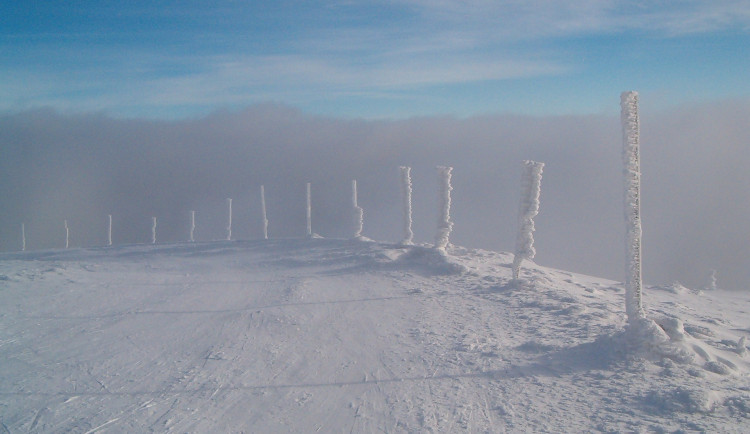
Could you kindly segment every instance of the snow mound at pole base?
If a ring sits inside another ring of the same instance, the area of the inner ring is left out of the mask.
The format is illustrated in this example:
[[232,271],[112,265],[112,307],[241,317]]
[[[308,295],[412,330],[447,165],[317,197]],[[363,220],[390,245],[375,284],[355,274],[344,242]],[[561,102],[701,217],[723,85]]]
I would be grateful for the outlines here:
[[673,316],[658,316],[653,319],[643,318],[633,324],[627,325],[623,336],[630,356],[640,356],[655,360],[661,360],[668,359],[678,364],[689,365],[719,375],[748,375],[748,369],[741,369],[743,365],[747,368],[747,362],[743,359],[746,353],[745,340],[741,337],[737,342],[729,341],[723,341],[722,350],[705,343],[703,339],[697,338],[686,331],[683,321]]
[[438,248],[414,245],[409,247],[406,252],[395,261],[395,264],[411,268],[418,267],[433,274],[440,275],[444,275],[459,274],[467,271],[466,267],[451,260],[450,255],[442,248]]

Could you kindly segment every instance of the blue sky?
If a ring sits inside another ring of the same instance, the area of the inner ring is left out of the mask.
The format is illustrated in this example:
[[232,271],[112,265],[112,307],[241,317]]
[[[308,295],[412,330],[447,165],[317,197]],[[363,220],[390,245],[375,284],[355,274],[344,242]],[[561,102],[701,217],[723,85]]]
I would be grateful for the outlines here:
[[344,117],[395,118],[441,114],[463,116],[500,113],[549,114],[617,113],[620,90],[636,89],[642,94],[641,100],[655,107],[750,96],[747,72],[750,68],[750,1],[661,1],[577,0],[573,1],[409,0],[148,1],[13,1],[0,4],[0,112],[13,112],[45,106],[73,112],[99,111],[118,117],[176,118],[204,115],[218,109],[236,109],[262,102],[281,102],[311,113]]

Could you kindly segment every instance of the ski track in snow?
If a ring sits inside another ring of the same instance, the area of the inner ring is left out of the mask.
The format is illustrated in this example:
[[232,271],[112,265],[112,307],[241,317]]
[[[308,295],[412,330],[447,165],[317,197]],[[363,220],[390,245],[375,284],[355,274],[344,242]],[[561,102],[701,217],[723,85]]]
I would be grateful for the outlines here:
[[750,428],[750,365],[742,337],[750,334],[748,295],[721,291],[698,292],[676,285],[644,289],[645,310],[673,337],[668,348],[636,352],[624,337],[624,291],[621,283],[541,267],[529,261],[522,269],[520,283],[511,281],[512,255],[452,246],[444,253],[427,247],[345,240],[306,239],[129,246],[0,254],[0,427],[2,432],[484,432],[676,431],[745,432]]

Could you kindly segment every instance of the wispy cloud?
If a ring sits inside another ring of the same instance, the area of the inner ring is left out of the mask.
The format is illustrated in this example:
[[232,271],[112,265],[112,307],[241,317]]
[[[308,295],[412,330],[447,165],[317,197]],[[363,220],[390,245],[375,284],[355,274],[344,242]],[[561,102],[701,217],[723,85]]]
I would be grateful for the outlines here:
[[5,82],[8,86],[1,93],[5,93],[0,109],[9,110],[32,101],[37,104],[85,110],[142,105],[168,106],[217,104],[224,105],[245,104],[265,100],[285,101],[289,103],[298,103],[306,99],[367,93],[384,96],[396,91],[421,87],[559,74],[567,69],[565,65],[543,60],[503,58],[496,59],[453,53],[436,60],[427,56],[401,54],[367,56],[361,63],[335,57],[295,54],[252,56],[234,56],[188,57],[177,61],[190,67],[177,74],[160,74],[157,66],[154,71],[121,71],[113,75],[86,71],[81,74],[92,76],[83,82],[72,74],[66,76],[52,73],[8,74]]
[[692,0],[635,2],[626,0],[574,0],[570,1],[536,0],[525,1],[515,0],[502,1],[482,0],[394,0],[392,2],[410,7],[424,17],[425,22],[436,21],[460,26],[461,21],[475,23],[468,28],[475,28],[478,22],[480,31],[486,31],[495,26],[496,38],[529,38],[579,35],[589,33],[615,33],[628,30],[639,30],[653,34],[681,35],[734,28],[746,31],[750,28],[750,4],[744,0],[722,0],[714,1]]
[[[178,8],[160,8],[144,1],[124,10],[93,6],[91,11],[70,11],[74,19],[49,29],[13,29],[0,34],[0,47],[8,57],[1,68],[0,111],[45,105],[86,110],[106,109],[115,113],[152,115],[171,106],[177,114],[193,103],[197,111],[270,99],[311,108],[313,102],[357,95],[386,98],[401,92],[403,98],[430,89],[436,92],[469,84],[495,83],[510,80],[562,77],[597,67],[598,57],[570,40],[638,34],[667,38],[720,30],[747,31],[750,26],[750,3],[741,0],[654,2],[633,2],[621,0],[531,1],[451,0],[386,0],[301,2],[295,0],[267,6],[249,5],[244,2],[222,2],[213,9],[191,3]],[[90,23],[113,22],[112,28]],[[54,13],[44,19],[52,22]]]

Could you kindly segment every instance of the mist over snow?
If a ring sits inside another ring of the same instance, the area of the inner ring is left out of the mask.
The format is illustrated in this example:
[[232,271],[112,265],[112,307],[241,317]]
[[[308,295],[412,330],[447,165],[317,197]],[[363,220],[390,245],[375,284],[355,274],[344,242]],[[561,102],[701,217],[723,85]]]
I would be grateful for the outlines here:
[[[158,243],[189,240],[191,210],[195,210],[195,240],[220,240],[226,238],[227,198],[233,198],[232,239],[258,239],[264,237],[259,188],[264,184],[269,238],[305,236],[306,181],[313,185],[312,219],[315,232],[325,237],[351,237],[351,180],[357,179],[358,205],[364,210],[366,235],[376,240],[399,241],[402,229],[399,165],[412,167],[415,242],[433,242],[439,210],[435,166],[452,166],[452,244],[502,251],[513,250],[517,217],[519,165],[527,159],[546,162],[540,212],[535,218],[536,263],[619,280],[624,279],[624,236],[622,201],[621,131],[618,117],[601,115],[540,117],[498,115],[463,118],[428,117],[399,120],[354,120],[312,116],[287,106],[267,104],[236,112],[217,112],[204,118],[173,121],[114,119],[102,114],[63,114],[46,109],[0,116],[0,251],[21,249],[21,223],[25,224],[26,250],[65,247],[65,219],[72,247],[106,245],[108,214],[113,215],[113,244],[151,242],[153,217],[158,218]],[[698,289],[709,285],[711,270],[715,268],[718,288],[745,289],[750,278],[750,237],[748,211],[750,200],[750,131],[750,101],[738,100],[682,107],[666,112],[652,112],[648,101],[641,101],[641,151],[644,278],[648,284],[679,282]]]

